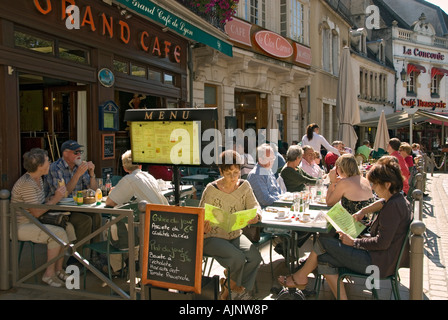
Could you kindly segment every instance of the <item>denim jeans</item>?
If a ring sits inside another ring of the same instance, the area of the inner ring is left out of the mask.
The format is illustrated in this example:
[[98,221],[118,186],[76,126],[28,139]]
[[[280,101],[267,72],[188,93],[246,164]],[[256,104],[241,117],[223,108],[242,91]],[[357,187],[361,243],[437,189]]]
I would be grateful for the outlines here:
[[338,268],[343,267],[348,268],[359,273],[366,273],[367,266],[371,265],[371,258],[368,251],[361,249],[356,249],[353,247],[342,244],[339,239],[331,237],[319,237],[314,246],[314,250],[318,256],[318,272],[321,274],[327,274],[329,275],[338,274]]

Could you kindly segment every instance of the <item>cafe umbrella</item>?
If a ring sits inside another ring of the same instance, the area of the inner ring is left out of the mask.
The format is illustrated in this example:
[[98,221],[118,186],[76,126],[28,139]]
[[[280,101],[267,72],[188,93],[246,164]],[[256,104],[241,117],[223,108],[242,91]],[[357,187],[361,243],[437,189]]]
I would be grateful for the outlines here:
[[374,150],[378,152],[380,148],[381,150],[382,148],[383,153],[387,151],[387,147],[390,139],[386,118],[383,110],[381,113],[378,123],[375,139],[374,144]]
[[349,146],[353,150],[355,150],[358,137],[353,126],[360,122],[360,116],[354,76],[349,47],[344,47],[340,63],[337,95],[336,106],[336,110],[339,121],[339,140],[343,141],[345,145]]
[[276,144],[277,144],[280,137],[279,134],[279,129],[278,124],[274,110],[273,106],[269,106],[271,107],[268,107],[268,123],[266,136],[267,140]]

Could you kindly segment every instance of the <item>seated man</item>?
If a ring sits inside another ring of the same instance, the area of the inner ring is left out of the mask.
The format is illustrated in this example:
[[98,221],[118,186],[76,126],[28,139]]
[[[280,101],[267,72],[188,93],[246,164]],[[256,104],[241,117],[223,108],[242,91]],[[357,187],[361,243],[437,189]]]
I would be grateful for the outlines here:
[[370,156],[371,151],[372,153],[372,148],[370,148],[370,144],[369,140],[364,140],[363,143],[363,145],[357,148],[356,153],[356,154],[360,154],[364,155],[365,159],[368,160]]
[[[157,180],[150,174],[141,170],[141,165],[136,165],[132,163],[132,154],[130,149],[122,155],[122,163],[124,171],[128,173],[118,183],[110,192],[106,200],[106,206],[110,206],[112,207],[129,202],[134,196],[137,202],[144,200],[152,204],[159,204],[168,205],[168,201],[161,192]],[[110,263],[113,271],[116,272],[121,268],[121,254],[115,254],[110,256]],[[138,260],[138,250],[135,250],[135,260]],[[111,229],[115,227],[116,229],[116,225],[112,225]]]
[[302,148],[296,145],[291,145],[288,150],[286,156],[287,164],[282,168],[281,175],[285,184],[287,192],[297,192],[304,191],[306,184],[315,185],[318,179],[307,174],[299,164],[303,161],[303,150],[306,147],[313,148],[309,146],[305,146]]
[[[84,147],[73,140],[68,140],[62,144],[60,150],[63,156],[50,165],[49,171],[44,183],[44,188],[46,196],[54,194],[58,187],[65,184],[67,192],[67,196],[71,196],[73,192],[89,189],[96,190],[98,186],[94,172],[95,166],[91,161],[87,162],[82,160],[81,156],[84,151],[80,149]],[[101,226],[101,214],[97,213],[90,213],[72,212],[70,216],[70,222],[73,224],[78,241],[84,238]],[[66,264],[71,264],[76,263],[76,259],[71,256]],[[100,234],[91,240],[97,243],[100,239]],[[82,253],[82,248],[78,248],[77,252]]]
[[134,165],[132,162],[132,154],[130,149],[122,155],[123,170],[129,174],[125,175],[111,191],[106,201],[106,205],[114,207],[114,206],[123,204],[130,201],[135,196],[137,203],[145,199],[148,203],[157,204],[161,204],[168,205],[168,201],[161,192],[157,180],[150,174],[141,170],[141,165]]
[[[339,155],[336,154],[332,152],[328,152],[325,157],[325,164],[326,162],[328,172],[334,167],[335,163],[339,156]],[[341,155],[345,153],[344,149],[344,145],[342,141],[333,141],[332,146],[336,148],[340,153]]]
[[300,168],[310,176],[316,178],[323,175],[319,165],[316,164],[315,157],[315,152],[312,146],[307,145],[302,147],[303,152],[303,156],[301,161],[299,165],[299,169]]
[[254,193],[261,207],[265,207],[273,204],[277,200],[278,200],[281,193],[281,189],[272,170],[276,157],[274,150],[269,144],[262,144],[257,149],[257,157],[258,161],[254,168],[249,173],[247,177],[248,182],[250,183]]

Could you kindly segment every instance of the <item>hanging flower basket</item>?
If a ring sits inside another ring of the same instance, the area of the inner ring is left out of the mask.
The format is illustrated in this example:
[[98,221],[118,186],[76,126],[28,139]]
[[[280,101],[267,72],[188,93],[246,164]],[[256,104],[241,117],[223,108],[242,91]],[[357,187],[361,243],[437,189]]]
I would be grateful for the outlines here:
[[209,15],[214,15],[218,19],[220,23],[224,24],[228,21],[232,20],[232,16],[235,14],[236,10],[239,0],[190,0],[190,5],[199,12]]

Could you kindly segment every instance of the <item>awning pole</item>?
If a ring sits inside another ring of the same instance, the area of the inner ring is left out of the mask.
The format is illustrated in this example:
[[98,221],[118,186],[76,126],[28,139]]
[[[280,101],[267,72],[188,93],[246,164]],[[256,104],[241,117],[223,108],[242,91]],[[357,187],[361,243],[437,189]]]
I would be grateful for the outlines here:
[[409,131],[410,129],[409,136],[410,136],[409,141],[409,143],[412,147],[413,139],[413,119],[414,115],[411,115],[410,120],[410,127]]

